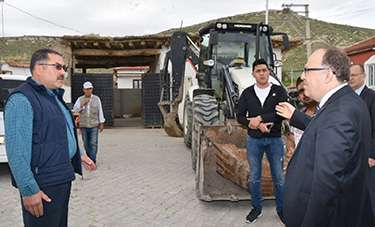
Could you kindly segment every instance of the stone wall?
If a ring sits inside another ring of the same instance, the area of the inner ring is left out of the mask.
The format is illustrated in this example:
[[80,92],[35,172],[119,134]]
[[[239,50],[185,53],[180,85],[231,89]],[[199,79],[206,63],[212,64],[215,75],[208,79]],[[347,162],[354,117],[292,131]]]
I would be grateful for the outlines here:
[[71,49],[69,44],[63,42],[62,37],[34,36],[22,36],[20,37],[12,37],[0,38],[0,61],[4,62],[8,60],[20,60],[29,62],[31,57],[32,53],[41,48],[50,48],[56,50],[64,55],[64,59],[67,64],[71,64]]
[[[72,65],[72,51],[70,47],[69,43],[64,42],[61,37],[37,36],[22,36],[20,37],[12,37],[0,38],[0,63],[3,63],[9,60],[13,60],[25,62],[30,62],[31,57],[34,52],[39,49],[44,48],[48,48],[56,50],[64,56],[64,63],[70,66]],[[70,70],[65,80],[65,85],[70,87]]]

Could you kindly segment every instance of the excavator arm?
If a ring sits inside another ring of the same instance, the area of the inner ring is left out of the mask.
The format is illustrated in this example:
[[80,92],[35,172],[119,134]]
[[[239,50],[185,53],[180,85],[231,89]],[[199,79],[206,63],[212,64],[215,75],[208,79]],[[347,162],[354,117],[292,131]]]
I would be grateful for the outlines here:
[[183,84],[185,73],[185,64],[188,59],[195,65],[198,64],[199,56],[199,49],[190,38],[187,33],[179,31],[174,33],[171,38],[171,45],[170,49],[166,54],[161,75],[161,93],[158,105],[163,117],[164,123],[164,129],[169,136],[178,137],[183,137],[183,130],[181,125],[180,125],[177,113],[178,107],[182,100],[184,95]]

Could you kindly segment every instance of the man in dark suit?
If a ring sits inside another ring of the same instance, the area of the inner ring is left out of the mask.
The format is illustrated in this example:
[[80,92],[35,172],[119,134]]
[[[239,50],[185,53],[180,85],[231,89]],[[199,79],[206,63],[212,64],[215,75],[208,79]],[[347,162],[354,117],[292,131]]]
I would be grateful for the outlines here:
[[302,77],[306,95],[319,102],[319,110],[306,129],[289,164],[286,174],[284,192],[284,214],[287,227],[307,227],[344,226],[357,227],[372,226],[369,220],[364,218],[364,204],[368,194],[367,189],[367,162],[370,145],[370,130],[368,126],[371,122],[366,105],[345,82],[349,80],[349,61],[346,55],[336,48],[330,49],[320,49],[316,51],[309,57]]
[[371,202],[373,214],[375,218],[375,167],[374,169],[375,163],[375,90],[370,89],[366,86],[365,81],[366,77],[363,65],[353,64],[350,68],[350,77],[349,84],[352,88],[366,103],[370,113],[371,121],[371,144],[368,161],[369,166],[368,175],[368,182]]

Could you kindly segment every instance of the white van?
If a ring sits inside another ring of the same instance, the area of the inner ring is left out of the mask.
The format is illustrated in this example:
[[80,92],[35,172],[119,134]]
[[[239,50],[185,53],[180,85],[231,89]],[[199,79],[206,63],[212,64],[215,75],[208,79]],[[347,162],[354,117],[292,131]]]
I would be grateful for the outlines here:
[[8,162],[5,149],[4,128],[4,121],[3,117],[4,103],[6,98],[11,91],[15,88],[24,83],[28,76],[21,75],[1,74],[0,75],[0,163],[4,163]]

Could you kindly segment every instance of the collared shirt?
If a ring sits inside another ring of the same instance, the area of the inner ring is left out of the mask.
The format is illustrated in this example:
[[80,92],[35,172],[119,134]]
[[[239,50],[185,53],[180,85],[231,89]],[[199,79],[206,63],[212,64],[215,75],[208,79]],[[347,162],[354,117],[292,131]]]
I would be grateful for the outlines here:
[[[85,106],[81,108],[80,106],[81,104],[81,100],[82,99],[78,98],[74,105],[73,110],[73,111],[78,113],[82,111],[83,109],[87,108],[88,115],[90,112],[90,106],[93,95],[92,96],[91,94],[89,103]],[[105,122],[104,113],[103,115],[103,110],[100,98],[98,96],[98,100],[99,118],[99,123],[103,123]]]
[[5,139],[6,151],[10,167],[18,188],[22,196],[30,196],[36,193],[40,190],[31,170],[30,166],[32,153],[32,140],[33,110],[31,105],[26,96],[20,93],[11,95],[6,104],[4,115]]
[[362,86],[355,90],[355,92],[359,95],[360,95],[366,85],[365,86],[365,82]]
[[[33,195],[40,190],[31,170],[30,166],[32,155],[32,142],[33,120],[33,110],[31,104],[27,98],[27,97],[20,93],[16,93],[11,96],[7,102],[4,121],[6,133],[5,132],[6,141],[12,141],[5,144],[8,158],[12,172],[20,192],[23,197]],[[72,158],[77,150],[76,145],[73,124],[68,112],[59,100],[56,100],[63,112],[67,122],[67,135],[69,152],[69,156]],[[51,90],[49,94],[53,95],[57,98]]]
[[340,89],[347,85],[347,83],[344,83],[332,89],[325,94],[322,98],[319,104],[319,108],[322,108],[324,104],[325,104],[330,97]]
[[75,154],[77,150],[76,138],[75,138],[73,121],[72,120],[70,111],[67,109],[65,107],[58,98],[51,90],[47,89],[47,90],[49,94],[54,96],[60,108],[64,115],[66,120],[67,132],[68,145],[69,153],[69,157],[72,158]]

